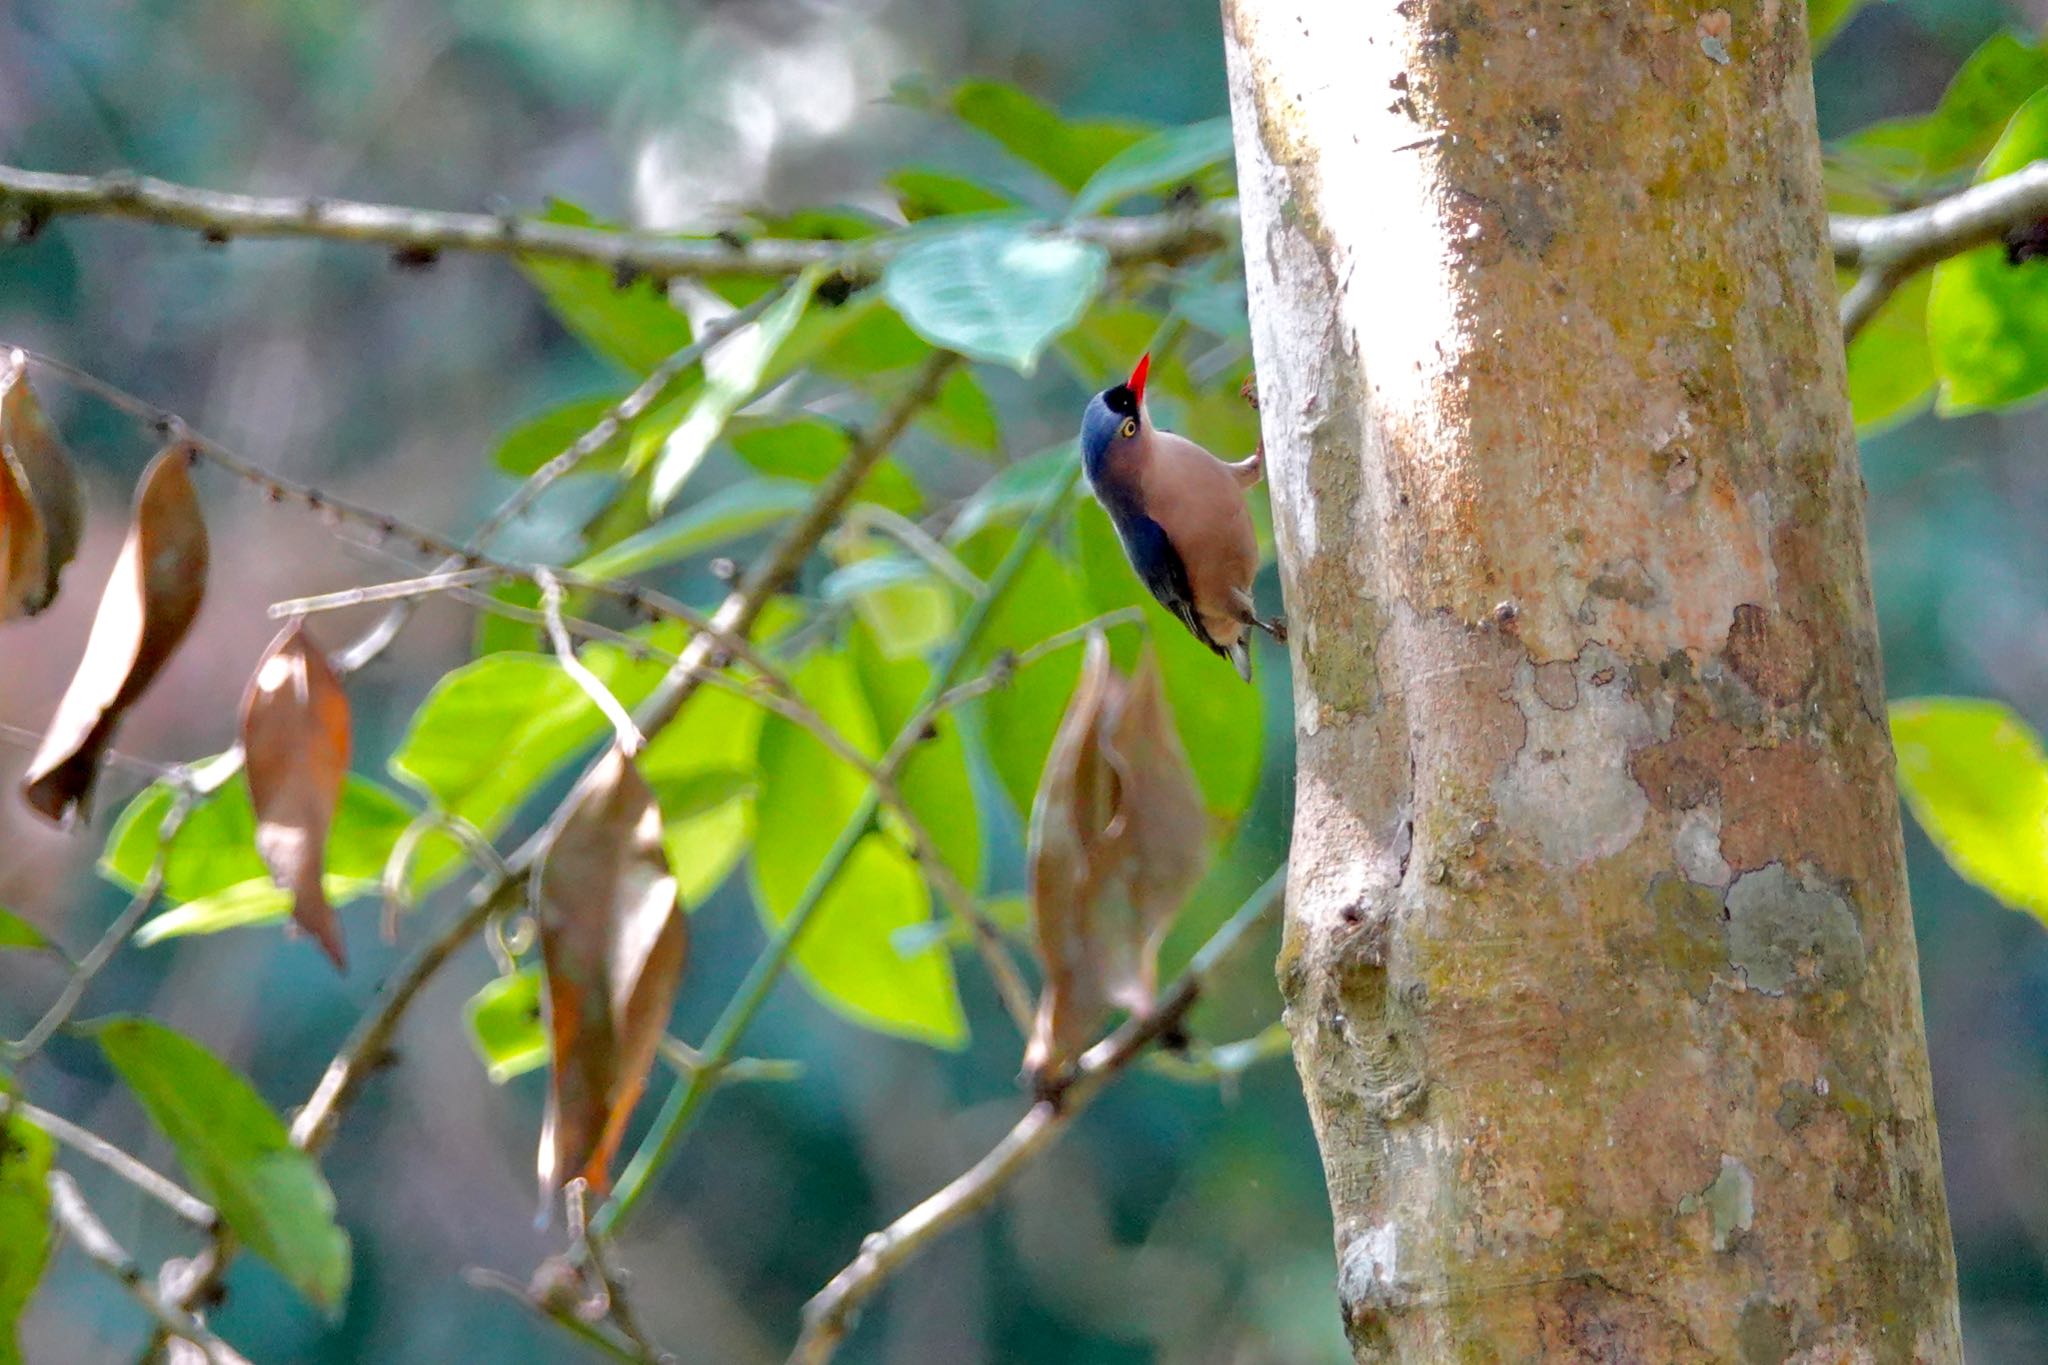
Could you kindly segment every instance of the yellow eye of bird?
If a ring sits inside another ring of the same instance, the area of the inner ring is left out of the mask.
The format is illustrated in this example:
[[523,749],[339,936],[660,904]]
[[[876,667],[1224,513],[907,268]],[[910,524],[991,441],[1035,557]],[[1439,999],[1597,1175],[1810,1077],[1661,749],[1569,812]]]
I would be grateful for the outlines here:
[[1139,426],[1134,418],[1126,418],[1123,422],[1120,429],[1120,436],[1127,439],[1135,436]]

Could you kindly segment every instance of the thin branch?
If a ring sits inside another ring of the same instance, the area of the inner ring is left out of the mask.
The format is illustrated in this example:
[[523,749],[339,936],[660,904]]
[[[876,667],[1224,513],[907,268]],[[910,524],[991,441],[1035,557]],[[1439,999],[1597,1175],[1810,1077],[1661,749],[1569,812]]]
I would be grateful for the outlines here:
[[[290,500],[333,522],[352,524],[366,531],[379,542],[400,542],[423,556],[440,556],[440,563],[423,579],[407,580],[408,591],[393,591],[394,598],[460,590],[472,574],[479,578],[533,580],[542,570],[554,573],[566,588],[610,597],[635,614],[672,618],[699,633],[711,635],[725,651],[745,660],[786,690],[787,683],[741,634],[726,630],[709,617],[667,595],[626,580],[592,577],[567,570],[494,559],[483,552],[483,536],[461,546],[443,535],[384,512],[327,493],[269,471],[194,428],[182,418],[69,363],[26,348],[21,348],[38,368],[57,375],[165,435],[188,441],[209,464],[256,488],[272,501]],[[404,613],[393,611],[355,643],[329,657],[332,667],[344,675],[363,669],[394,638]],[[327,595],[321,609],[357,604]],[[361,602],[379,600],[370,589]]]
[[1906,278],[1942,260],[1999,240],[2008,231],[2048,218],[2048,160],[2038,160],[2008,175],[1957,192],[1920,207],[1882,216],[1833,215],[1829,222],[1829,237],[1837,268],[1861,271],[1859,280],[1842,302],[1842,321],[1845,339],[1852,339]]
[[71,1176],[55,1169],[48,1174],[51,1217],[84,1255],[116,1280],[154,1320],[161,1331],[191,1343],[214,1365],[249,1365],[245,1359],[188,1312],[167,1301],[89,1207]]
[[[764,238],[741,242],[558,224],[510,215],[455,213],[320,197],[266,197],[207,190],[125,172],[86,177],[0,166],[0,210],[34,224],[62,214],[125,218],[198,231],[215,242],[236,237],[296,237],[382,245],[418,260],[453,250],[585,262],[603,266],[621,277],[793,276],[812,266],[834,267],[856,279],[870,277],[901,245],[890,235],[858,243]],[[1102,245],[1114,263],[1173,262],[1219,250],[1236,231],[1237,205],[1228,199],[1149,216],[1094,218],[1044,226],[1045,234]]]
[[[102,765],[125,769],[156,781],[176,781],[185,772],[184,765],[160,762],[118,750],[108,749],[101,752]],[[0,722],[0,743],[30,751],[39,750],[44,738],[40,732],[5,722]]]
[[581,1249],[577,1263],[572,1265],[565,1257],[542,1267],[535,1277],[538,1284],[555,1274],[564,1274],[574,1280],[582,1280],[591,1291],[579,1316],[595,1322],[609,1319],[640,1356],[663,1361],[673,1360],[643,1331],[625,1293],[623,1276],[612,1263],[607,1242],[591,1233],[587,1219],[587,1184],[579,1178],[571,1181],[565,1189],[567,1229],[572,1246]]
[[163,1204],[179,1217],[203,1231],[210,1231],[219,1223],[215,1209],[113,1143],[55,1113],[0,1092],[0,1119],[12,1112]]
[[1278,903],[1285,876],[1284,865],[1224,923],[1148,1015],[1131,1019],[1082,1055],[1070,1072],[1059,1078],[992,1150],[960,1176],[886,1227],[864,1239],[858,1256],[805,1306],[803,1332],[791,1357],[791,1365],[821,1365],[831,1359],[865,1303],[894,1274],[946,1232],[985,1208],[1064,1131],[1095,1095],[1153,1043],[1176,1028],[1219,968]]
[[324,1072],[311,1097],[293,1119],[290,1134],[294,1147],[317,1154],[331,1137],[339,1117],[356,1096],[365,1080],[383,1063],[403,1015],[416,996],[456,951],[480,930],[492,911],[487,899],[474,895],[435,935],[419,944],[382,987],[373,1007],[360,1018]]
[[1286,1055],[1291,1050],[1291,1036],[1284,1023],[1276,1020],[1254,1036],[1220,1044],[1192,1043],[1181,1056],[1170,1052],[1155,1052],[1146,1059],[1147,1069],[1174,1080],[1192,1084],[1218,1083],[1227,1093],[1246,1072],[1259,1063]]
[[618,1341],[578,1315],[572,1305],[565,1303],[545,1302],[512,1278],[494,1270],[474,1267],[465,1272],[465,1280],[474,1287],[507,1296],[547,1321],[551,1322],[608,1359],[631,1365],[662,1365],[660,1358],[647,1355],[629,1344]]
[[863,525],[870,526],[888,535],[925,562],[941,576],[972,597],[985,596],[987,586],[947,548],[916,522],[893,510],[874,503],[863,503],[850,510],[846,519],[848,526]]
[[794,286],[792,281],[783,281],[748,304],[707,324],[698,337],[666,358],[596,424],[559,453],[540,466],[480,524],[472,536],[472,545],[485,545],[505,527],[524,513],[551,485],[612,444],[627,425],[663,399],[687,371],[704,360],[711,349],[752,323]]
[[49,1009],[21,1039],[0,1045],[0,1053],[17,1063],[35,1055],[70,1018],[91,983],[125,943],[162,893],[170,847],[200,793],[195,785],[179,790],[159,827],[158,846],[150,868],[129,901],[96,944],[77,965]]
[[928,709],[932,716],[1009,685],[1017,673],[1051,654],[1083,642],[1093,633],[1128,626],[1144,626],[1144,610],[1133,606],[1114,610],[1044,639],[1016,654],[999,656],[983,674],[951,688],[933,701]]
[[563,590],[560,580],[543,569],[538,575],[548,636],[560,665],[579,686],[613,727],[619,747],[628,758],[638,753],[646,742],[627,710],[606,684],[582,662],[563,622],[562,612]]
[[382,582],[324,593],[275,601],[267,609],[267,615],[275,621],[387,602],[415,599],[503,581],[507,576],[494,567],[474,567],[435,571],[416,577]]

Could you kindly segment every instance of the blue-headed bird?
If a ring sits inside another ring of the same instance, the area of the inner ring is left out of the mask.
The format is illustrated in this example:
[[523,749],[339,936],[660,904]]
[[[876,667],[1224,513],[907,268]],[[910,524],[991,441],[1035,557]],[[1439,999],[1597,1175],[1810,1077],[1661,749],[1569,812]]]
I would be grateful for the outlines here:
[[1110,516],[1132,566],[1151,593],[1204,644],[1231,662],[1246,681],[1251,681],[1250,627],[1258,627],[1284,642],[1285,624],[1257,616],[1251,592],[1260,554],[1243,492],[1261,480],[1263,461],[1259,453],[1237,463],[1224,462],[1193,441],[1153,427],[1144,398],[1150,353],[1140,359],[1129,379],[1093,396],[1084,414],[1081,445],[1085,472],[1094,494]]

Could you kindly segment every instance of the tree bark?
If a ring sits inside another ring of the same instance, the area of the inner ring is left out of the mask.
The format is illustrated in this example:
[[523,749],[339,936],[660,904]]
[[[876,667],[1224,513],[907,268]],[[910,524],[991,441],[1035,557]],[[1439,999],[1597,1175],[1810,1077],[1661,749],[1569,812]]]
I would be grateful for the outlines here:
[[1572,5],[1560,0],[1224,0],[1254,344],[1293,652],[1300,777],[1281,982],[1335,1214],[1340,1297],[1359,1361],[1960,1361],[1959,1326],[1833,280],[1828,263],[1803,5],[1771,0],[1706,12],[1666,0]]

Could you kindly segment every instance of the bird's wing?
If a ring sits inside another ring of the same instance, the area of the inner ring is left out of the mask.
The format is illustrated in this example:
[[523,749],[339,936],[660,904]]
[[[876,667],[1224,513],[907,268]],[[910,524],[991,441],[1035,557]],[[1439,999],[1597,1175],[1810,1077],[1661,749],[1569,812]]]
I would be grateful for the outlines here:
[[1119,527],[1129,559],[1138,575],[1155,598],[1181,621],[1196,638],[1218,654],[1227,656],[1227,651],[1217,644],[1203,625],[1194,603],[1194,597],[1185,563],[1163,528],[1151,518],[1140,513],[1125,517]]

